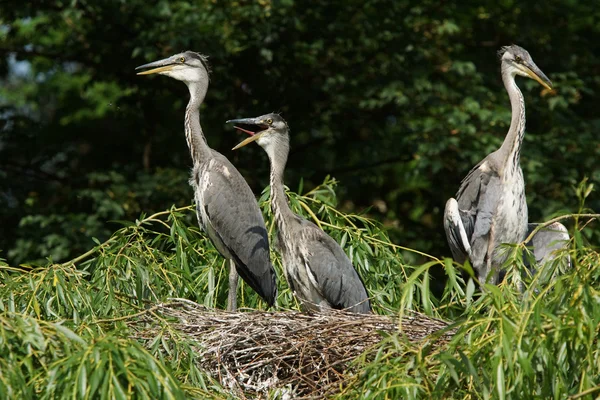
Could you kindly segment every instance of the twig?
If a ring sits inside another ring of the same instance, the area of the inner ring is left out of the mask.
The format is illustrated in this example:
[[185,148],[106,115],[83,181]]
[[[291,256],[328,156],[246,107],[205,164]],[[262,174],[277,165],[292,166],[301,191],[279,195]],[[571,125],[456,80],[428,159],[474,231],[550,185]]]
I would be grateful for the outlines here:
[[580,398],[597,391],[600,391],[600,385],[598,385],[598,386],[588,389],[575,395],[569,396],[570,397],[568,398],[572,400]]
[[[64,267],[74,265],[87,258],[101,249],[107,247],[115,240],[116,236],[114,235],[108,239],[104,242],[94,247],[88,251],[77,257],[61,264],[60,265]],[[158,212],[148,217],[136,222],[136,227],[148,222],[156,221],[158,217],[186,210],[190,210],[193,206],[187,206],[183,207],[175,208],[174,209]],[[129,229],[131,227],[126,227],[125,230]]]
[[593,218],[600,219],[600,214],[568,214],[566,215],[560,216],[552,219],[543,223],[540,223],[522,243],[522,244],[526,244],[530,242],[537,232],[546,227],[556,222],[567,219],[574,218]]
[[[398,329],[398,316],[356,314],[335,310],[325,313],[304,314],[296,311],[263,311],[231,312],[208,309],[187,300],[177,299],[172,303],[159,305],[155,313],[161,315],[159,323],[147,313],[140,318],[127,317],[129,326],[140,332],[136,337],[150,344],[163,329],[162,324],[167,323],[174,341],[188,340],[195,350],[195,362],[223,385],[232,389],[237,397],[243,396],[261,398],[277,393],[297,399],[322,398],[342,390],[354,372],[354,362],[358,357],[369,359],[373,356],[371,352],[386,334],[396,334]],[[403,320],[403,335],[408,341],[419,342],[442,329],[447,330],[448,323],[414,312]],[[454,332],[449,330],[427,340],[437,346],[444,345]]]
[[406,251],[418,254],[425,257],[429,258],[443,265],[442,261],[436,257],[420,251],[391,243],[372,237],[370,237],[369,240],[395,248]]
[[320,228],[322,229],[321,222],[310,208],[304,202],[300,201],[300,204],[307,212],[312,218],[319,227]]
[[161,304],[159,304],[134,314],[130,314],[114,318],[109,319],[105,319],[93,321],[90,323],[96,324],[112,322],[121,321],[130,319],[142,316],[149,313],[153,313],[164,306]]

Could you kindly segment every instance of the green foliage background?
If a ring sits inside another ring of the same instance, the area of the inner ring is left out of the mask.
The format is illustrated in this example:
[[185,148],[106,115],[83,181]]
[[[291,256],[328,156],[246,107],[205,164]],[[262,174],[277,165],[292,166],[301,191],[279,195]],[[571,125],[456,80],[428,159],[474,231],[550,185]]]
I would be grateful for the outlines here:
[[[542,95],[540,85],[530,80],[518,80],[526,98],[528,121],[522,159],[531,218],[535,222],[578,207],[572,187],[585,177],[598,184],[598,153],[600,66],[600,10],[595,1],[557,0],[543,3],[507,1],[457,2],[388,0],[307,2],[299,1],[160,1],[151,6],[145,1],[83,1],[0,3],[0,74],[3,78],[0,95],[2,129],[0,139],[0,248],[11,263],[68,259],[90,248],[92,236],[104,241],[117,227],[112,220],[132,220],[142,212],[150,213],[190,203],[191,193],[186,183],[190,161],[182,132],[183,110],[189,96],[183,84],[164,77],[136,77],[134,67],[189,48],[209,55],[213,74],[201,120],[210,144],[232,160],[258,194],[268,183],[268,162],[257,145],[236,153],[229,150],[240,138],[224,120],[280,110],[292,129],[292,151],[285,180],[294,188],[303,177],[305,188],[314,188],[329,174],[339,180],[340,207],[347,211],[367,211],[385,225],[396,243],[441,255],[448,254],[440,218],[447,198],[453,195],[468,170],[501,143],[510,121],[509,100],[502,86],[496,52],[502,46],[516,42],[530,51],[537,64],[555,83],[555,93]],[[587,206],[598,210],[598,196],[591,196]]]
[[[344,247],[363,276],[379,313],[412,309],[459,322],[455,340],[440,352],[404,341],[400,333],[382,342],[374,362],[358,361],[364,372],[341,396],[387,398],[538,398],[595,397],[600,383],[599,347],[598,224],[567,220],[572,236],[573,270],[551,281],[555,266],[528,282],[522,295],[511,282],[475,298],[449,260],[441,220],[445,200],[454,194],[467,170],[501,143],[510,121],[510,106],[500,78],[496,50],[513,42],[528,49],[539,67],[554,81],[555,91],[546,94],[534,81],[518,80],[527,104],[527,129],[522,156],[531,221],[540,221],[559,214],[599,210],[600,198],[591,188],[598,184],[600,63],[600,8],[597,1],[552,0],[548,2],[486,1],[481,2],[380,0],[311,2],[290,0],[272,1],[92,1],[0,2],[0,339],[0,398],[127,398],[223,398],[229,395],[198,368],[188,342],[169,343],[159,336],[148,349],[132,338],[126,319],[169,297],[184,297],[212,307],[223,307],[226,299],[224,262],[198,230],[190,205],[192,194],[187,182],[191,164],[182,132],[187,90],[183,84],[161,77],[136,77],[134,67],[190,48],[208,55],[214,72],[201,116],[209,144],[234,162],[258,195],[272,230],[267,201],[268,162],[258,145],[233,153],[229,149],[240,140],[224,120],[280,111],[292,129],[292,150],[286,174],[293,208],[320,223]],[[264,307],[250,289],[241,288],[243,306]],[[281,281],[279,306],[295,308],[294,299]],[[516,278],[521,268],[521,246],[514,246],[510,264]]]

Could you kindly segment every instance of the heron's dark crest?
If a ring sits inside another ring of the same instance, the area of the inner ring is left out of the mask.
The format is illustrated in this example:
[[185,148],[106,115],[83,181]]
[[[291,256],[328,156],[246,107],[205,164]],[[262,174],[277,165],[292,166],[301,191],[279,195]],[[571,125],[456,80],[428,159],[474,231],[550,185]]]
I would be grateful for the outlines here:
[[281,115],[281,113],[277,112],[272,112],[272,113],[264,115],[264,116],[259,118],[267,119],[270,118],[272,119],[274,124],[277,122],[283,124],[285,128],[286,129],[282,129],[285,131],[289,134],[290,131],[289,126],[286,121]]
[[502,60],[507,52],[512,56],[511,61],[518,63],[522,63],[524,61],[532,62],[532,59],[528,51],[517,45],[513,44],[508,46],[503,46],[497,53],[500,60]]
[[503,46],[497,51],[497,56],[501,59],[507,51],[513,54],[517,54],[526,53],[528,56],[528,52],[524,49],[518,45],[512,44],[513,45]]
[[208,56],[200,54],[200,53],[188,50],[181,53],[187,58],[195,59],[201,62],[204,67],[209,75],[209,77],[212,71],[208,62]]

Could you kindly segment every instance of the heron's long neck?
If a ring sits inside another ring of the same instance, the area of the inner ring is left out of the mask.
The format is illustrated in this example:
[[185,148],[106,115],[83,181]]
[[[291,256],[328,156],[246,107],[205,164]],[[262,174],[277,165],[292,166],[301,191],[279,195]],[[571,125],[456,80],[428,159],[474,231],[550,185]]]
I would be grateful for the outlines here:
[[210,149],[207,143],[202,130],[200,122],[200,116],[199,109],[203,101],[206,90],[202,90],[193,84],[189,84],[190,99],[186,108],[184,126],[186,139],[192,159],[194,163],[209,159],[211,155]]
[[506,174],[513,175],[520,167],[520,159],[521,147],[525,129],[525,106],[523,96],[515,81],[514,76],[507,71],[503,71],[502,76],[505,87],[509,95],[511,105],[512,113],[510,128],[500,149],[504,166],[503,170],[505,177]]
[[294,215],[289,206],[284,188],[283,176],[289,150],[287,143],[282,143],[285,147],[284,151],[275,152],[275,146],[268,148],[267,151],[270,161],[271,166],[270,181],[271,190],[270,194],[271,198],[271,208],[273,212],[278,229],[282,232],[286,232],[286,222],[295,216]]

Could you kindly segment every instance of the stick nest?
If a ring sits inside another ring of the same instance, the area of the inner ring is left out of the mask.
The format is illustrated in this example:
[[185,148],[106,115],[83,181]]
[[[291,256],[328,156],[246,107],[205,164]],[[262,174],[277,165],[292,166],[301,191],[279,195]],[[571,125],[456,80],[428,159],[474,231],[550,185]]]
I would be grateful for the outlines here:
[[[449,326],[446,322],[413,312],[403,318],[400,326],[398,317],[354,314],[335,310],[324,313],[307,314],[295,311],[282,311],[272,312],[251,310],[244,312],[229,312],[222,310],[209,309],[187,300],[177,299],[169,303],[157,305],[143,317],[130,323],[138,338],[147,343],[170,330],[163,330],[157,320],[157,315],[167,320],[171,328],[190,340],[197,352],[198,367],[210,374],[239,398],[250,397],[265,398],[274,394],[280,399],[321,398],[339,391],[354,374],[352,361],[376,345],[385,337],[399,332],[411,342],[423,341],[431,334]],[[453,332],[447,331],[432,339],[432,346],[438,346],[448,341]],[[171,340],[182,340],[177,338],[171,333]]]

